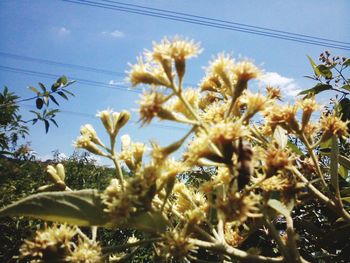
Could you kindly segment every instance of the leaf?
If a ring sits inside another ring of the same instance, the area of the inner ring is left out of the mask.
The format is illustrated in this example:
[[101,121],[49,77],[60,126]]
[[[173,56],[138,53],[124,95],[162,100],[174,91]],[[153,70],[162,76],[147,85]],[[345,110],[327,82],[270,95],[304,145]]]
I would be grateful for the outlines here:
[[347,58],[343,64],[343,66],[347,67],[348,66],[350,65],[350,58],[348,58],[348,60]]
[[330,160],[330,169],[331,179],[331,183],[336,192],[339,192],[338,172],[338,161],[339,149],[338,140],[336,136],[334,134],[332,137],[332,144]]
[[339,164],[338,173],[344,180],[347,180],[348,176],[348,171],[344,166],[340,165]]
[[57,113],[61,111],[58,109],[54,109],[46,113],[45,117],[46,115],[46,117],[53,116]]
[[66,76],[62,75],[57,81],[57,83],[59,83],[63,85],[66,85],[68,82],[68,80]]
[[283,149],[287,146],[288,138],[286,134],[286,130],[279,126],[277,126],[274,132],[273,136],[276,141],[280,147],[282,149]]
[[74,97],[75,95],[71,92],[65,89],[65,90],[62,91]]
[[40,82],[38,84],[42,90],[44,94],[45,93],[46,93],[47,90],[46,89],[45,85]]
[[303,157],[304,154],[293,142],[289,141],[287,143],[288,148],[290,149],[295,153],[299,155],[302,155]]
[[318,84],[312,88],[302,91],[297,95],[305,95],[311,93],[315,95],[321,92],[327,90],[329,90],[333,87],[331,85],[325,84]]
[[341,200],[346,202],[350,204],[350,197],[344,197],[346,198],[341,198]]
[[318,65],[317,68],[322,76],[326,78],[327,79],[331,79],[332,77],[332,73],[331,71],[327,66],[323,65]]
[[40,94],[40,93],[35,87],[29,86],[28,88],[31,90],[39,96]]
[[0,210],[0,217],[9,216],[24,216],[29,217],[62,223],[74,224],[80,226],[91,226],[96,225],[101,226],[109,224],[107,216],[103,211],[104,207],[100,196],[96,190],[81,190],[79,191],[48,192],[32,195],[26,198],[12,204]]
[[51,89],[51,91],[56,92],[59,87],[60,87],[60,83],[54,82],[56,83],[52,84]]
[[49,95],[50,99],[57,105],[59,106],[59,104],[53,95]]
[[309,61],[317,77],[318,75],[318,78],[321,74],[321,73],[317,67],[316,63],[314,62],[312,58],[308,55],[307,56]]
[[57,123],[54,119],[50,119],[51,122],[55,124],[54,125],[58,128],[59,127]]
[[339,163],[343,166],[348,170],[350,170],[350,159],[342,155],[339,155]]
[[340,88],[347,90],[348,91],[350,91],[350,85],[345,85]]
[[123,224],[119,227],[126,228],[134,228],[142,231],[154,233],[161,233],[166,231],[167,227],[167,222],[161,212],[144,212],[138,215],[133,215],[128,219],[126,223]]
[[290,210],[281,202],[275,199],[270,199],[267,204],[272,208],[274,209],[281,214],[286,217],[289,217],[290,215]]
[[68,97],[61,91],[59,91],[58,94],[65,99],[68,100]]
[[37,109],[42,109],[44,103],[42,99],[41,98],[37,98],[36,101],[36,105]]
[[45,126],[45,132],[48,133],[50,124],[49,124],[48,120],[44,120]]

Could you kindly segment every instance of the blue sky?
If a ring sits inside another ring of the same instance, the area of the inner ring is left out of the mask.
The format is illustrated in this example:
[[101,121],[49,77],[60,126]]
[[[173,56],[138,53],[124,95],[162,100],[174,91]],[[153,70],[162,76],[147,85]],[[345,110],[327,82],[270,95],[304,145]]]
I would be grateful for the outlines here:
[[[310,88],[313,83],[302,76],[312,73],[305,55],[316,58],[326,47],[305,44],[221,29],[104,9],[70,3],[59,0],[0,0],[0,52],[86,66],[113,71],[116,75],[110,75],[39,63],[30,62],[1,56],[0,66],[16,68],[51,74],[58,76],[65,74],[72,79],[76,78],[102,82],[104,86],[89,86],[78,82],[70,87],[76,96],[68,102],[62,102],[60,110],[78,112],[93,116],[100,110],[111,107],[116,111],[137,108],[138,93],[130,92],[127,88],[115,89],[114,84],[123,84],[124,79],[120,74],[128,70],[128,62],[133,63],[144,48],[151,48],[152,41],[159,41],[164,36],[181,35],[200,42],[205,51],[199,57],[190,61],[187,68],[186,83],[196,83],[203,77],[203,68],[214,55],[222,51],[230,52],[235,56],[250,57],[268,73],[266,81],[279,85],[291,99],[299,89]],[[350,2],[345,0],[333,1],[318,0],[302,1],[259,0],[215,1],[204,0],[196,1],[169,1],[161,0],[121,1],[122,2],[169,10],[275,29],[347,42],[350,38],[350,21],[347,17],[350,9]],[[53,127],[46,136],[41,124],[32,127],[28,139],[33,149],[42,157],[48,157],[55,148],[68,155],[74,150],[72,144],[79,133],[80,126],[86,123],[92,123],[102,138],[103,130],[97,118],[75,115],[63,112],[56,117],[61,128]],[[133,140],[146,142],[150,139],[156,139],[162,144],[169,143],[186,133],[186,129],[172,128],[152,125],[142,130],[136,123],[138,116],[134,111],[132,121],[121,133],[129,133]],[[49,85],[55,80],[42,76],[21,74],[0,70],[0,86],[6,85],[24,99],[33,94],[26,88],[30,85],[36,86],[39,81]],[[334,54],[349,56],[349,51],[327,48]],[[24,105],[22,113],[26,119],[30,119],[29,109]]]

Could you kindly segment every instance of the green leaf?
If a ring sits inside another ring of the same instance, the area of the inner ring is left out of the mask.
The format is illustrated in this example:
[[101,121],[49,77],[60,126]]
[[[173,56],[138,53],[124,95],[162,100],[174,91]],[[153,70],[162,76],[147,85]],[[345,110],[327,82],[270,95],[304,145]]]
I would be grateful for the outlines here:
[[65,89],[62,91],[74,97],[75,95],[71,92]]
[[287,147],[292,150],[292,151],[298,155],[299,155],[303,156],[304,154],[293,142],[289,141],[287,143]]
[[341,200],[346,202],[350,204],[350,197],[344,197],[346,198],[341,198]]
[[286,217],[290,216],[290,212],[291,210],[286,207],[283,203],[275,199],[270,199],[267,204],[272,208],[274,209],[281,214]]
[[78,191],[48,192],[32,195],[8,206],[0,210],[0,217],[9,216],[23,216],[50,221],[54,221],[60,223],[65,223],[74,224],[80,226],[92,226],[94,225],[103,226],[108,224],[108,219],[103,210],[105,208],[101,200],[100,196],[96,190],[82,190]]
[[40,94],[40,93],[35,87],[29,86],[30,91],[31,90],[39,96]]
[[350,91],[350,85],[345,85],[340,88],[347,90],[348,91]]
[[350,159],[342,155],[340,155],[338,156],[339,160],[339,163],[343,166],[348,170],[350,170]]
[[49,124],[48,120],[44,120],[45,126],[45,132],[48,133],[50,124]]
[[312,88],[302,91],[297,95],[306,95],[310,93],[314,94],[315,95],[323,91],[332,89],[332,86],[327,84],[319,84],[321,83],[318,84]]
[[318,78],[321,74],[321,73],[317,67],[316,63],[314,62],[312,58],[308,55],[307,56],[309,61],[317,77],[318,75]]
[[345,180],[347,180],[348,176],[348,171],[344,166],[340,165],[339,164],[338,174]]
[[286,130],[279,126],[277,126],[274,132],[273,137],[276,141],[280,147],[282,149],[283,149],[287,146],[288,138],[286,134]]
[[327,66],[323,65],[318,65],[317,68],[322,76],[326,78],[327,79],[331,79],[332,77],[332,73],[331,71]]
[[51,122],[55,124],[54,125],[58,128],[59,127],[57,123],[54,119],[50,119]]
[[126,223],[123,224],[119,227],[126,228],[135,228],[135,229],[147,232],[154,233],[161,233],[166,231],[167,227],[167,222],[161,212],[145,212],[138,215],[133,215],[128,219]]
[[43,92],[44,93],[48,92],[47,91],[45,85],[40,82],[37,84],[39,85]]
[[332,137],[332,144],[330,160],[330,169],[331,179],[331,183],[336,192],[339,192],[338,172],[338,165],[339,159],[338,161],[339,149],[338,140],[336,136],[334,134]]
[[60,87],[60,83],[54,82],[56,83],[52,84],[51,89],[51,91],[56,92],[59,87]]
[[350,58],[348,58],[348,60],[347,58],[343,64],[343,66],[347,67],[348,66],[350,65]]
[[44,103],[42,99],[41,98],[37,98],[36,101],[36,105],[37,109],[42,109]]
[[53,95],[49,95],[50,99],[57,105],[59,106],[59,104]]
[[58,94],[65,99],[68,100],[68,97],[61,91],[59,91]]
[[67,77],[63,75],[63,76],[60,77],[57,81],[57,83],[59,83],[63,85],[65,85],[69,82],[68,81]]

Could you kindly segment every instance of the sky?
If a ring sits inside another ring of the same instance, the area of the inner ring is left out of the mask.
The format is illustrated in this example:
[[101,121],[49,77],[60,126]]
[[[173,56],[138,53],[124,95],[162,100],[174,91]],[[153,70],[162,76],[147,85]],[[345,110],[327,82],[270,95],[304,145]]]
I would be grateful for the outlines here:
[[[265,72],[265,76],[254,86],[261,89],[266,84],[279,85],[287,98],[294,99],[296,94],[301,90],[312,87],[315,83],[303,77],[312,73],[306,54],[316,59],[320,53],[327,49],[333,54],[348,56],[350,51],[267,37],[259,35],[200,25],[85,5],[59,0],[0,0],[0,86],[6,86],[22,98],[27,98],[33,95],[27,86],[37,86],[38,81],[50,86],[61,74],[78,81],[68,88],[76,95],[67,102],[60,99],[62,112],[55,118],[60,128],[51,127],[49,133],[45,134],[43,123],[30,127],[30,134],[26,139],[40,158],[50,158],[53,150],[58,150],[68,156],[74,151],[73,142],[79,134],[80,127],[88,122],[94,126],[102,140],[108,140],[98,118],[94,117],[98,111],[108,108],[118,111],[125,109],[132,110],[132,119],[120,134],[129,134],[134,141],[147,142],[155,139],[162,145],[168,144],[184,135],[189,128],[171,123],[158,122],[145,128],[140,128],[136,110],[141,88],[131,89],[129,84],[125,81],[125,73],[129,68],[128,63],[134,63],[145,48],[150,49],[153,41],[159,41],[165,36],[180,35],[199,42],[204,50],[200,56],[189,61],[184,82],[194,86],[203,78],[204,68],[214,56],[223,51],[227,52],[238,58],[251,58]],[[134,1],[120,1],[120,2],[154,8],[163,9],[200,16],[340,41],[347,42],[350,38],[350,21],[347,17],[350,9],[350,2],[346,0],[330,1],[323,0],[295,1],[265,0],[235,0],[211,1],[207,0],[187,1],[144,0]],[[29,111],[35,102],[27,102],[21,105],[21,112],[25,120],[33,118]],[[109,72],[89,71],[67,66],[67,64],[102,69]],[[43,59],[66,64],[58,64],[42,63]],[[112,4],[112,1],[94,0],[96,2]],[[95,81],[95,85],[89,85],[82,80]],[[41,60],[26,60],[22,57],[28,57]]]

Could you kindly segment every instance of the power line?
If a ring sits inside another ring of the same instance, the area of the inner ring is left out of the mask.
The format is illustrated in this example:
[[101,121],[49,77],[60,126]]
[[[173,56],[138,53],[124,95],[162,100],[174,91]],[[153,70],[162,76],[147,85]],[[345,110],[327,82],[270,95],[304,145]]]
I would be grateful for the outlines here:
[[[223,23],[215,23],[203,20],[188,18],[177,15],[171,15],[163,13],[150,11],[146,11],[141,9],[131,8],[115,5],[107,4],[91,1],[83,0],[85,1],[77,0],[61,0],[63,1],[81,5],[96,7],[106,9],[119,11],[161,18],[169,20],[177,21],[200,25],[216,28],[226,29],[231,31],[235,31],[264,36],[280,39],[309,44],[345,50],[350,50],[350,46],[344,45],[334,44],[322,41],[317,41],[309,39],[293,36],[278,34],[246,28],[240,27],[238,26],[226,25]],[[308,38],[312,38],[311,36]]]
[[[110,85],[103,82],[89,80],[81,78],[77,78],[71,77],[73,79],[77,81],[78,83],[87,85],[100,87],[117,90],[127,92],[132,92],[140,94],[143,93],[139,90],[133,89],[129,89],[129,87],[125,85],[115,85],[117,84]],[[29,70],[13,67],[9,67],[0,65],[0,71],[6,71],[14,73],[29,75],[42,77],[52,79],[56,79],[60,76],[53,74],[41,72]]]
[[99,1],[118,4],[126,6],[130,6],[149,10],[153,10],[171,14],[176,14],[181,15],[187,17],[193,17],[210,21],[220,22],[249,28],[258,29],[259,29],[270,32],[274,32],[283,34],[296,36],[308,38],[322,40],[329,42],[331,42],[343,44],[350,45],[350,42],[346,42],[340,41],[324,38],[302,34],[285,31],[273,29],[265,27],[256,26],[230,21],[224,20],[208,17],[200,16],[186,13],[156,8],[147,7],[140,5],[130,4],[117,1],[107,0],[101,0]]
[[4,52],[0,52],[0,56],[7,57],[13,59],[21,60],[30,62],[34,62],[44,64],[58,66],[62,66],[62,67],[78,69],[80,70],[92,72],[106,74],[108,75],[125,77],[125,74],[120,72],[116,72],[104,69],[100,69],[98,68],[79,65],[75,64],[59,62],[56,61],[43,59],[20,55]]
[[[67,115],[73,115],[77,116],[90,118],[96,120],[96,116],[95,115],[83,112],[72,111],[66,110],[61,110],[58,112]],[[188,130],[188,129],[181,127],[180,127],[169,125],[155,123],[151,123],[148,125],[153,126],[159,128],[165,129],[178,130]],[[34,106],[27,104],[19,103],[23,106],[27,108],[36,109]],[[136,125],[140,124],[136,121],[131,122],[132,125]]]

